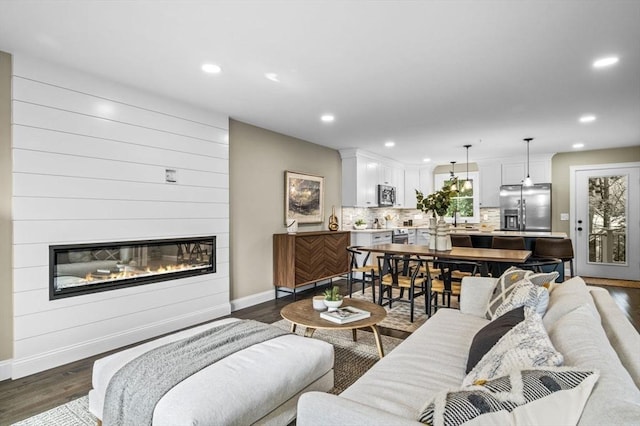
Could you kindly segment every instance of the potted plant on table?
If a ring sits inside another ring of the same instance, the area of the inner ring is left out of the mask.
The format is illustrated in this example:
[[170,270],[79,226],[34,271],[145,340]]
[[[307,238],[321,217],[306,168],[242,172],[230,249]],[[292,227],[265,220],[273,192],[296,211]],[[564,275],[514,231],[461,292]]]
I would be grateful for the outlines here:
[[329,288],[324,291],[324,295],[325,297],[324,302],[327,307],[329,311],[333,311],[342,305],[343,301],[343,296],[339,292],[339,286],[334,286],[331,288]]
[[454,192],[448,186],[444,186],[441,190],[435,192],[425,197],[421,191],[417,190],[416,189],[417,209],[427,213],[431,211],[439,217],[443,217],[446,213],[451,203],[451,197],[454,196]]

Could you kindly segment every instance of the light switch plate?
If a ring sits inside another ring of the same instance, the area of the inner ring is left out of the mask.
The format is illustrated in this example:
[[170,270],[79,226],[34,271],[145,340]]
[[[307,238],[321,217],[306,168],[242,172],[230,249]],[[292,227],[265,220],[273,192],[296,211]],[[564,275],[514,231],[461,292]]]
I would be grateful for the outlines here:
[[165,178],[166,182],[172,183],[176,183],[177,181],[177,171],[174,169],[166,169],[165,172]]
[[567,213],[561,213],[560,216],[560,220],[563,221],[568,221],[569,219],[569,214]]

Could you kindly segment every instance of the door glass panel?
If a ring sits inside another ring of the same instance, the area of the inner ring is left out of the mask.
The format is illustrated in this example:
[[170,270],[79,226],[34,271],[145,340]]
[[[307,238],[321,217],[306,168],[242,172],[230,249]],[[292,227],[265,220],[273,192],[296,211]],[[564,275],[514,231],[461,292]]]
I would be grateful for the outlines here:
[[628,179],[626,175],[590,177],[588,181],[589,185],[589,241],[588,258],[590,263],[625,264],[627,249],[627,201]]

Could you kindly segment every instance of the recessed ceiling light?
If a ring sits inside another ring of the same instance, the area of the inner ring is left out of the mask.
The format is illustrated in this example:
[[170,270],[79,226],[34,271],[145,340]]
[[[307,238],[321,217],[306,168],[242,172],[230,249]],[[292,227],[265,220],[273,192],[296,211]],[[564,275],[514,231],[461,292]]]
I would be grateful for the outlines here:
[[619,58],[615,56],[609,56],[611,57],[606,57],[595,60],[592,65],[595,68],[602,68],[614,65],[619,62]]
[[424,157],[423,162],[431,162],[431,158],[425,158]]
[[265,73],[265,78],[274,82],[279,82],[278,74],[274,73]]
[[579,118],[579,121],[582,123],[588,123],[592,122],[596,120],[596,116],[592,115],[584,115]]
[[202,71],[207,72],[205,73],[217,74],[221,72],[221,68],[219,65],[208,63],[202,65]]
[[580,142],[576,143],[575,143],[571,146],[575,149],[579,149],[584,147],[584,143]]
[[331,114],[325,114],[321,116],[321,120],[326,123],[330,123],[334,121],[335,120],[335,116]]
[[393,141],[388,141],[386,142],[385,143],[385,147],[391,147],[395,146],[395,142]]

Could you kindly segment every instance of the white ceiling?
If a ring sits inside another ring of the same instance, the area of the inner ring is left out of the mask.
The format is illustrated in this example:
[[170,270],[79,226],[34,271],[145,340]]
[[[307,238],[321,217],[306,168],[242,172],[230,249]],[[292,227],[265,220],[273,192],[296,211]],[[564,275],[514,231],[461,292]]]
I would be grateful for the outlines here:
[[[531,154],[568,152],[574,142],[583,142],[586,149],[640,145],[640,1],[598,0],[552,1],[533,0],[425,1],[160,1],[0,0],[0,51],[33,55],[229,115],[235,119],[333,148],[360,148],[410,164],[419,164],[427,156],[436,164],[465,160],[464,144],[471,144],[470,161],[493,157],[526,156],[524,137],[532,137]],[[621,62],[612,68],[596,70],[590,66],[596,58],[614,53]],[[199,67],[206,62],[218,63],[224,71],[217,75],[204,74]],[[588,112],[598,117],[592,124],[579,124],[578,117]],[[318,118],[327,111],[337,116],[333,124],[323,124]],[[267,72],[278,73],[279,84],[264,78]],[[386,140],[397,142],[393,149],[383,147]]]

